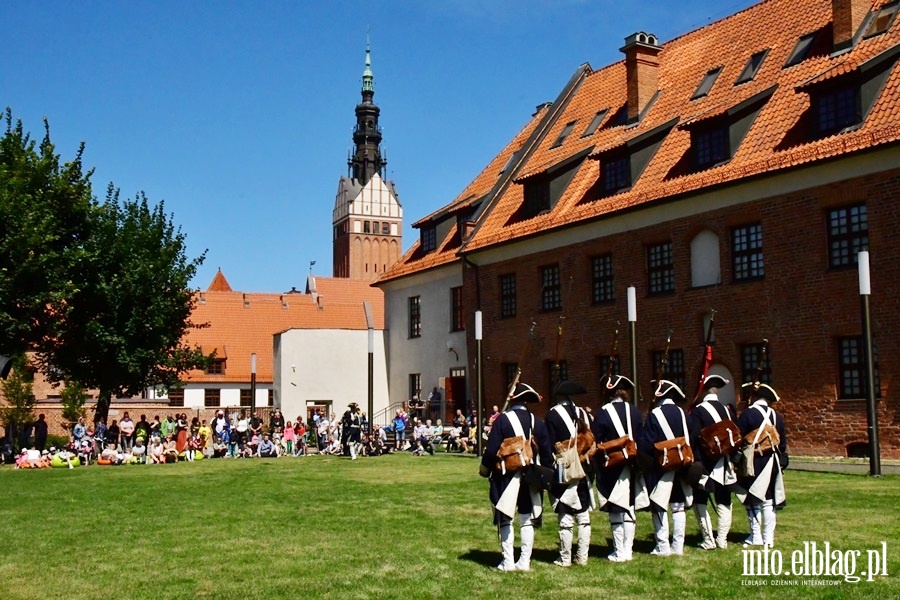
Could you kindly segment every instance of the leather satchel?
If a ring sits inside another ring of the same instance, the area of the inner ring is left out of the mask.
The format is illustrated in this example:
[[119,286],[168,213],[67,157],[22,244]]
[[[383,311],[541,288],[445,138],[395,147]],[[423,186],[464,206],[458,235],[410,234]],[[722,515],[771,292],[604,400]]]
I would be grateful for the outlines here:
[[678,470],[688,466],[694,462],[694,457],[692,449],[684,436],[662,441],[654,444],[657,455],[657,465],[664,471],[669,471]]
[[745,436],[744,442],[753,447],[754,452],[761,455],[766,452],[777,448],[780,443],[780,436],[776,428],[768,422],[764,422],[757,430],[753,430]]
[[526,440],[523,436],[508,437],[503,440],[497,454],[499,460],[496,467],[497,470],[503,473],[509,472],[514,473],[521,471],[534,463],[534,454],[531,440]]
[[576,438],[576,446],[579,459],[582,462],[588,462],[593,457],[597,450],[597,446],[595,437],[589,427],[583,421],[579,419],[578,424],[578,432]]
[[597,456],[599,456],[601,468],[613,469],[627,464],[631,464],[635,461],[637,454],[636,442],[627,436],[623,436],[597,445]]
[[716,459],[733,453],[742,445],[742,439],[740,430],[734,422],[728,419],[720,420],[703,428],[700,433],[701,443],[701,447],[705,456],[712,459]]

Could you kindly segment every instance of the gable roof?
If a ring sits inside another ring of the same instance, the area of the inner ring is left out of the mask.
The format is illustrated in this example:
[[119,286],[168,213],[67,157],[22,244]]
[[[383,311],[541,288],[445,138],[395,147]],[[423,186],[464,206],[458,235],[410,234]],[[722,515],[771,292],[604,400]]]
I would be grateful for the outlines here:
[[221,270],[220,267],[207,289],[208,292],[229,292],[233,291],[230,285]]
[[[863,40],[849,51],[832,55],[831,0],[767,0],[721,20],[667,42],[659,53],[658,97],[637,125],[627,125],[617,119],[627,101],[625,60],[588,73],[520,171],[518,183],[508,187],[482,218],[459,252],[466,253],[580,223],[602,218],[647,204],[673,199],[688,193],[900,141],[900,70],[894,68],[861,127],[812,141],[794,139],[811,104],[806,86],[859,70],[863,64],[900,44],[900,23],[894,22],[886,33]],[[690,150],[691,133],[688,124],[727,114],[731,109],[749,101],[760,102],[762,107],[730,161],[698,172],[679,170]],[[590,201],[585,196],[600,179],[602,156],[672,121],[682,125],[670,129],[638,178],[624,192]],[[594,160],[583,161],[555,206],[534,216],[522,218],[525,181],[589,149]],[[795,66],[784,67],[799,38],[814,31],[817,35],[808,57]],[[770,50],[752,81],[735,84],[751,55],[766,49]],[[696,87],[711,70],[722,68],[716,81],[707,94],[692,100]],[[602,109],[608,110],[595,134],[583,137],[579,134]],[[561,144],[556,144],[562,129],[575,120],[576,126]],[[873,9],[882,6],[888,0],[873,0]]]
[[[413,224],[417,228],[432,227],[441,219],[454,218],[456,214],[469,210],[488,201],[491,192],[505,176],[510,176],[519,153],[547,113],[549,109],[548,105],[542,105],[508,145],[496,155],[471,183],[450,203]],[[458,226],[455,222],[443,238],[436,241],[436,249],[427,253],[421,249],[421,239],[415,241],[399,261],[376,281],[376,285],[415,273],[445,265],[457,260],[456,253],[462,242]]]
[[250,354],[257,353],[257,381],[270,383],[273,379],[273,335],[291,329],[352,330],[367,330],[367,325],[363,302],[368,301],[371,306],[376,330],[384,330],[384,307],[383,292],[364,281],[330,278],[316,278],[317,297],[311,294],[289,293],[285,294],[226,292],[207,291],[196,294],[190,321],[202,327],[190,329],[184,341],[190,346],[198,345],[207,354],[216,349],[218,357],[227,359],[223,375],[211,375],[198,370],[192,371],[182,376],[185,382],[248,382],[250,378]]

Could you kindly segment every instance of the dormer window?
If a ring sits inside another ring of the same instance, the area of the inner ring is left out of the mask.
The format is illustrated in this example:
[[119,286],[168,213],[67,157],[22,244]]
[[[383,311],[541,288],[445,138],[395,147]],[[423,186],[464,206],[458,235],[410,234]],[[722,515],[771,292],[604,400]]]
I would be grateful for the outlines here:
[[691,145],[693,152],[693,162],[696,170],[702,170],[724,162],[730,159],[729,136],[729,128],[725,122],[701,129],[693,130],[691,134]]
[[434,227],[424,227],[420,232],[422,250],[427,253],[436,250],[436,232]]
[[773,86],[733,106],[719,112],[704,115],[686,122],[678,127],[690,131],[691,141],[689,153],[671,173],[673,177],[689,172],[696,172],[722,164],[730,160],[734,155],[762,108],[774,92],[777,86]]
[[770,49],[767,49],[756,53],[751,56],[737,80],[735,81],[735,85],[739,85],[753,80],[758,72]]
[[572,131],[577,121],[572,121],[567,123],[552,146],[550,148],[555,148],[561,146]]
[[588,137],[594,134],[599,128],[604,118],[608,112],[607,108],[597,112],[585,130],[581,137],[583,138]]
[[900,6],[900,2],[894,2],[881,8],[869,26],[863,38],[873,37],[885,33],[891,26]]
[[825,137],[858,125],[862,122],[860,108],[858,88],[854,86],[847,86],[829,90],[818,95],[812,100],[817,137]]
[[808,129],[810,138],[817,139],[836,134],[861,126],[880,94],[889,75],[900,54],[900,44],[896,44],[872,58],[848,71],[832,76],[831,70],[827,70],[799,85],[796,89],[809,95],[810,101],[810,109],[807,114]]
[[608,160],[603,160],[601,164],[603,188],[605,195],[612,195],[631,186],[630,169],[630,161],[628,155],[612,157]]
[[550,188],[550,182],[548,177],[538,177],[525,183],[524,188],[524,207],[526,215],[533,216],[551,209]]
[[814,32],[809,34],[802,36],[798,41],[785,64],[784,68],[790,67],[798,64],[805,60],[809,54],[816,36],[816,32]]
[[562,196],[574,176],[592,148],[588,148],[565,159],[545,170],[529,174],[515,182],[523,185],[523,202],[514,218],[518,220],[527,219],[551,210]]
[[208,374],[216,374],[220,375],[225,373],[225,369],[226,359],[222,358],[215,358],[208,366],[206,372]]
[[722,66],[709,71],[704,77],[700,84],[691,97],[692,100],[704,97],[708,94],[722,70]]
[[586,193],[581,202],[589,202],[619,193],[632,187],[639,178],[668,134],[678,121],[676,118],[618,145],[607,148],[591,157],[600,161],[600,176],[596,182]]

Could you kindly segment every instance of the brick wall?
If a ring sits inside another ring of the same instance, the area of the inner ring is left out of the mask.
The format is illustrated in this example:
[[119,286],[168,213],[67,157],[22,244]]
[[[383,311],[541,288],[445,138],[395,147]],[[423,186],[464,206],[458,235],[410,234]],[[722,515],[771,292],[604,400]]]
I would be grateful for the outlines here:
[[[502,403],[505,373],[502,365],[519,361],[532,317],[537,323],[536,335],[523,363],[523,380],[536,386],[543,395],[549,396],[549,364],[554,360],[559,316],[564,315],[560,357],[567,361],[569,377],[587,386],[586,403],[597,408],[601,397],[599,357],[609,353],[616,321],[621,320],[618,351],[623,373],[630,374],[630,350],[627,330],[626,287],[634,284],[637,292],[637,335],[638,377],[644,399],[652,396],[649,381],[655,377],[656,366],[651,363],[653,350],[662,350],[668,328],[673,330],[671,349],[684,349],[687,394],[693,397],[702,364],[705,314],[715,308],[715,361],[727,367],[738,381],[742,377],[740,346],[769,339],[773,386],[783,397],[777,408],[784,414],[792,453],[828,456],[845,455],[847,444],[867,439],[865,401],[838,399],[838,337],[862,334],[857,269],[835,270],[828,269],[827,209],[865,201],[868,213],[872,282],[872,322],[879,355],[880,384],[879,423],[883,457],[900,457],[900,402],[897,397],[900,368],[900,182],[900,170],[887,173],[783,195],[570,246],[466,270],[466,306],[476,306],[479,285],[484,322],[485,404]],[[757,222],[762,224],[765,276],[762,281],[732,283],[731,228]],[[719,236],[722,285],[691,289],[690,243],[696,234],[707,228]],[[676,292],[648,297],[645,247],[671,240],[675,264]],[[615,302],[591,305],[591,256],[612,252],[615,281]],[[559,262],[564,311],[540,313],[540,267]],[[499,276],[508,272],[517,274],[517,317],[500,320]],[[546,399],[538,413],[546,411],[550,403]]]

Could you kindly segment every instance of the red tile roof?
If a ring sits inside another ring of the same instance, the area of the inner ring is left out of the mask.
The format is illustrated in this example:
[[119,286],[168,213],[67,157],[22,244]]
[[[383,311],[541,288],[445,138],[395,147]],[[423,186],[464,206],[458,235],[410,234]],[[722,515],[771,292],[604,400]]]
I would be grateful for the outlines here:
[[194,324],[207,326],[190,330],[186,338],[188,345],[199,345],[206,354],[217,348],[217,356],[227,360],[224,375],[213,375],[194,370],[183,377],[186,382],[248,382],[250,378],[250,354],[257,353],[257,381],[270,383],[273,379],[273,335],[291,329],[367,330],[363,301],[370,301],[376,330],[384,330],[384,303],[382,290],[370,286],[368,282],[345,279],[316,278],[317,299],[308,294],[243,293],[210,291],[198,293],[191,319]]
[[219,269],[207,289],[208,292],[229,292],[233,291],[230,285],[220,269]]
[[[613,123],[627,99],[624,60],[589,73],[517,177],[517,181],[543,171],[580,152],[591,149],[594,155],[621,145],[676,118],[682,126],[673,128],[630,189],[610,197],[585,202],[585,194],[600,178],[600,161],[585,160],[554,207],[550,211],[522,220],[516,214],[523,202],[523,184],[512,184],[481,220],[461,252],[468,252],[569,225],[605,217],[625,209],[674,197],[696,190],[900,141],[900,70],[894,68],[864,123],[858,129],[803,143],[785,143],[810,106],[805,87],[858,69],[863,63],[900,44],[900,19],[896,20],[885,34],[861,40],[851,51],[832,56],[831,0],[767,0],[726,18],[665,43],[659,55],[659,96],[638,125],[627,127]],[[730,162],[700,172],[682,173],[675,168],[690,148],[690,131],[683,125],[723,114],[729,109],[765,91],[774,88]],[[783,68],[799,38],[811,32],[819,32],[808,57],[797,65]],[[751,82],[734,85],[751,55],[769,48],[768,54]],[[723,68],[708,94],[695,100],[690,98],[705,75],[718,66]],[[609,111],[597,132],[583,139],[579,134],[601,108]],[[567,123],[578,121],[573,131],[560,147],[551,147]],[[519,136],[505,149],[507,154],[519,145]],[[886,0],[875,0],[872,7],[880,7]],[[405,274],[413,261],[407,260]]]
[[[485,198],[491,191],[503,175],[512,167],[507,165],[513,154],[521,149],[547,112],[547,106],[540,108],[517,135],[451,203],[414,223],[415,227],[427,226],[439,216],[458,211],[469,207],[474,203]],[[398,262],[377,280],[379,284],[414,273],[434,268],[453,262],[460,244],[459,233],[455,224],[442,240],[436,240],[436,249],[428,253],[422,253],[418,239]]]

